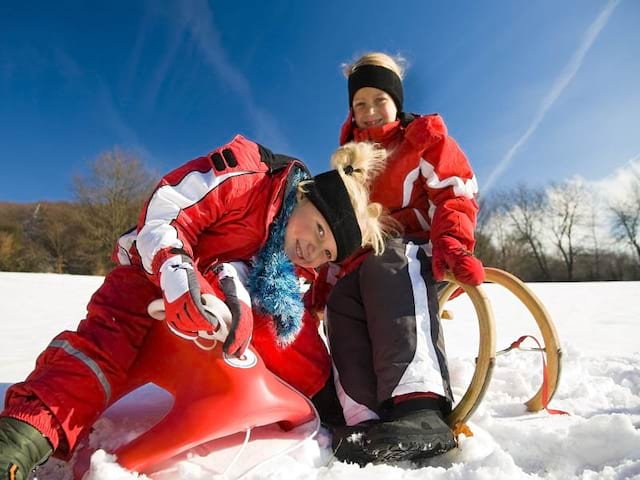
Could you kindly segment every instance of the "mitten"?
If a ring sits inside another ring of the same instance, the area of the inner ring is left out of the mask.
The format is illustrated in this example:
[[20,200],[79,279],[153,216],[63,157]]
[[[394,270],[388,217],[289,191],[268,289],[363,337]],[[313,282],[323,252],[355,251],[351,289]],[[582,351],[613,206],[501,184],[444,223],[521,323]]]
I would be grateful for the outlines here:
[[242,282],[242,272],[239,272],[235,263],[224,263],[216,267],[220,287],[225,297],[225,301],[231,313],[231,322],[228,335],[223,345],[223,351],[228,354],[240,357],[243,355],[250,341],[253,330],[253,315],[251,305],[251,300],[248,292]]
[[432,256],[432,270],[435,280],[440,281],[444,279],[444,276],[447,270],[460,282],[470,285],[480,285],[484,280],[485,276],[483,264],[467,250],[459,240],[454,237],[445,235],[433,241]]
[[177,253],[165,260],[160,269],[160,285],[162,289],[166,321],[179,330],[188,332],[207,331],[211,332],[218,329],[218,321],[215,315],[203,308],[206,302],[202,296],[206,294],[215,294],[211,286],[194,266],[191,258],[183,253]]

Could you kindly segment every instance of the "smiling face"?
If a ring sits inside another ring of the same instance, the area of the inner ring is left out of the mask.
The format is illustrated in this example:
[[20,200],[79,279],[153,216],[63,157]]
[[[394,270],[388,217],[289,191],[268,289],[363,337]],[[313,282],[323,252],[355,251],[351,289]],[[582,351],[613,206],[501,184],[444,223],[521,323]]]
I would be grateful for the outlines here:
[[352,106],[355,122],[358,128],[363,129],[379,126],[395,121],[397,116],[397,108],[393,100],[389,94],[382,90],[372,87],[363,87],[356,92],[353,98]]
[[308,199],[303,197],[299,200],[290,217],[286,228],[284,249],[286,254],[293,263],[302,267],[315,268],[337,257],[337,248],[335,239],[329,226],[320,212]]

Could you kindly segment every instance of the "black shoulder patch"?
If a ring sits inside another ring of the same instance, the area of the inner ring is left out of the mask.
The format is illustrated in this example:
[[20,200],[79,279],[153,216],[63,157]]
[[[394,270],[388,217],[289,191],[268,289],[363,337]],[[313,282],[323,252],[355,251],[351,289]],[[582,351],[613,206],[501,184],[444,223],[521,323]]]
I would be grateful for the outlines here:
[[237,162],[236,158],[232,150],[228,149],[224,149],[222,153],[223,156],[226,162],[229,167],[236,167],[238,163]]
[[232,168],[238,166],[237,160],[232,150],[226,148],[222,150],[222,154],[219,152],[215,152],[209,156],[212,161],[214,166],[217,171],[224,171],[228,166]]
[[226,168],[225,163],[220,153],[218,152],[214,152],[210,157],[213,163],[216,170],[221,171],[225,169]]
[[299,159],[285,155],[281,154],[275,154],[267,148],[257,143],[259,150],[261,161],[267,165],[270,172],[274,172],[282,169],[289,165],[290,163],[295,162],[302,163]]

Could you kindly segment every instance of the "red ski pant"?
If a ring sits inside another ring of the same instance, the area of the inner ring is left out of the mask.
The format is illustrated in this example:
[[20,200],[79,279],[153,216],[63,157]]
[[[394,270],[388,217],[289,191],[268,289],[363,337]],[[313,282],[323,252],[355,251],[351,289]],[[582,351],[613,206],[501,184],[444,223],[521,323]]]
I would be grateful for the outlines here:
[[[70,453],[87,427],[91,426],[105,409],[123,395],[127,374],[150,327],[156,321],[147,314],[147,307],[152,300],[162,297],[161,290],[148,280],[141,268],[130,266],[119,266],[106,276],[103,284],[93,295],[88,305],[86,318],[81,321],[76,331],[65,331],[58,335],[38,357],[35,369],[24,382],[14,385],[7,391],[4,415],[20,418],[35,426],[55,444],[60,437],[57,454],[63,457]],[[47,410],[42,410],[43,403]]]
[[[104,283],[93,295],[87,307],[87,318],[81,321],[76,331],[66,331],[59,334],[39,356],[34,370],[25,381],[14,385],[7,391],[3,415],[22,419],[39,429],[52,443],[57,456],[66,457],[71,454],[79,439],[104,411],[109,406],[129,391],[127,377],[147,334],[155,320],[148,315],[147,308],[150,302],[163,296],[160,289],[151,282],[138,266],[119,266],[106,276]],[[309,315],[304,316],[302,329],[295,341],[286,348],[278,347],[274,334],[268,324],[270,319],[257,316],[253,337],[253,345],[263,359],[267,368],[308,396],[315,394],[329,378],[330,362],[326,348],[320,337],[314,319]],[[176,337],[176,341],[186,341]]]

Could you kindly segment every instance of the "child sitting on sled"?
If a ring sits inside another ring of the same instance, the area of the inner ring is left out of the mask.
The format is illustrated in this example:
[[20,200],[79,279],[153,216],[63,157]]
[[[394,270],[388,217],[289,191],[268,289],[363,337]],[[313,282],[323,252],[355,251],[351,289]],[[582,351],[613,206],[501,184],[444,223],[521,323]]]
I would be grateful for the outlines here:
[[[266,366],[309,396],[317,392],[329,377],[329,359],[312,317],[302,317],[303,307],[299,292],[299,276],[304,276],[328,261],[341,261],[360,247],[369,247],[379,255],[384,249],[385,230],[380,204],[370,203],[366,183],[386,154],[369,144],[350,143],[338,149],[332,158],[334,170],[310,178],[303,162],[277,153],[238,135],[231,142],[180,167],[163,177],[143,208],[137,228],[119,239],[116,254],[119,265],[109,273],[88,304],[87,315],[75,331],[66,331],[56,336],[38,359],[34,370],[25,381],[14,385],[7,391],[4,410],[0,415],[0,480],[25,480],[34,468],[46,461],[52,453],[68,458],[79,440],[106,408],[118,399],[137,354],[154,321],[147,309],[161,297],[167,322],[175,333],[215,330],[216,320],[203,305],[203,294],[213,294],[226,301],[233,316],[223,348],[226,355],[242,356],[254,333],[253,309],[271,324],[272,337],[262,336],[258,352],[264,355]],[[251,262],[247,290],[237,278],[220,276],[228,262]],[[290,346],[296,368],[286,368]],[[276,302],[269,295],[289,296]]]
[[[363,249],[340,264],[333,263],[323,267],[310,295],[308,304],[317,311],[324,311],[334,373],[335,386],[346,425],[334,428],[333,445],[337,459],[360,463],[411,460],[440,454],[456,446],[453,434],[444,421],[452,406],[452,395],[438,310],[436,284],[448,270],[462,283],[477,285],[484,281],[484,265],[472,255],[478,205],[476,179],[464,153],[447,132],[443,119],[437,114],[419,115],[405,112],[401,62],[383,53],[375,52],[364,55],[344,69],[348,82],[349,115],[340,132],[340,143],[370,141],[380,144],[389,152],[384,168],[372,181],[371,198],[384,206],[404,230],[404,237],[392,239],[380,257]],[[322,394],[319,407],[326,407],[331,396]]]

